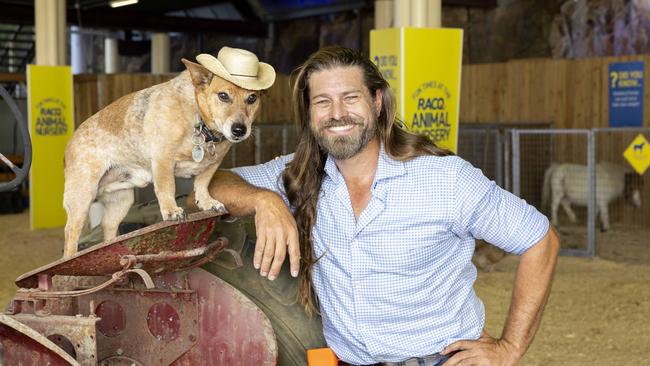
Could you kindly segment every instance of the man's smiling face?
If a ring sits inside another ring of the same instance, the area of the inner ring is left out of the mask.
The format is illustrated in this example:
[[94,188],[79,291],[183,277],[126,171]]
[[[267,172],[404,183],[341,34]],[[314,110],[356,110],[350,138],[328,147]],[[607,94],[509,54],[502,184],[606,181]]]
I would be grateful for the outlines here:
[[309,87],[310,97],[309,101],[310,123],[312,131],[322,148],[338,160],[345,160],[355,155],[365,147],[369,141],[376,137],[377,117],[381,104],[381,99],[379,94],[373,98],[365,84],[361,68],[356,66],[350,67],[338,67],[317,71],[309,76]]

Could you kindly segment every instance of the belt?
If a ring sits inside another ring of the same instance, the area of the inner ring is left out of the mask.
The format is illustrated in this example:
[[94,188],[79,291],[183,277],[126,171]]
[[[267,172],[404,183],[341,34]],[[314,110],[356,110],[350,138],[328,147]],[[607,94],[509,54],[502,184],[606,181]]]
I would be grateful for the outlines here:
[[448,356],[442,355],[438,353],[430,355],[421,357],[415,357],[407,359],[402,361],[396,362],[388,362],[372,364],[366,366],[435,366],[440,364],[448,359]]

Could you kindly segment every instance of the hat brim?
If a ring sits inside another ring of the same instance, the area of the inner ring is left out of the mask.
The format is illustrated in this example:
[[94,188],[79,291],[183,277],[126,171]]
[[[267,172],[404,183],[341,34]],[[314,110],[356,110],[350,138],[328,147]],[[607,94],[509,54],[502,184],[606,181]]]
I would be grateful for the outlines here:
[[218,59],[209,54],[199,54],[196,58],[199,63],[214,74],[242,88],[250,90],[262,90],[270,88],[274,83],[276,76],[274,68],[267,63],[259,62],[258,77],[240,76],[236,76],[229,73]]

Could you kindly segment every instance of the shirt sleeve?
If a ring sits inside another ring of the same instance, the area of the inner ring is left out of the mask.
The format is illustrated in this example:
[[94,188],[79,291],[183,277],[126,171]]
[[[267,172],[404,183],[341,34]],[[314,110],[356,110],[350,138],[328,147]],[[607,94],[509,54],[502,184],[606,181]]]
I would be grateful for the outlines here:
[[249,183],[256,186],[273,191],[281,195],[285,202],[288,202],[286,196],[282,179],[282,174],[284,171],[286,166],[293,158],[293,154],[277,157],[266,163],[253,166],[239,167],[231,169],[232,172],[236,174]]
[[483,175],[482,171],[474,167],[467,162],[463,162],[458,172],[455,191],[456,205],[456,223],[459,235],[471,235],[476,238],[484,240],[503,249],[508,252],[520,255],[542,239],[549,229],[549,220],[535,208],[524,200],[503,189]]

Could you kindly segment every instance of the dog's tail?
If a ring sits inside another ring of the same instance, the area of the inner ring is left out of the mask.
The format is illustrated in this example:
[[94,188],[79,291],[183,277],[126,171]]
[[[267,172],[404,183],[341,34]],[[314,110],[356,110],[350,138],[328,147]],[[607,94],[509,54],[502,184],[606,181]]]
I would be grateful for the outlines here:
[[547,209],[549,205],[549,201],[551,185],[551,178],[560,165],[556,163],[552,163],[545,172],[543,181],[542,194],[541,209],[543,210]]

